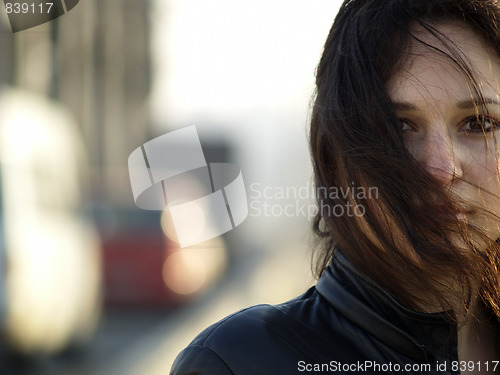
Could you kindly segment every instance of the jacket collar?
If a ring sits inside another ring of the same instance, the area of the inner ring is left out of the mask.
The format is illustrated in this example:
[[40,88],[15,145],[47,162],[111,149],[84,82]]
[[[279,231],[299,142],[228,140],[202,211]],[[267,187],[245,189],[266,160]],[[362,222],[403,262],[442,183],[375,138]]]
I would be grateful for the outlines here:
[[333,255],[332,261],[318,281],[315,289],[341,314],[385,344],[409,358],[421,363],[428,362],[432,360],[449,361],[457,359],[457,336],[456,325],[451,320],[446,312],[438,313],[422,313],[408,309],[400,304],[391,296],[362,274],[336,249]]

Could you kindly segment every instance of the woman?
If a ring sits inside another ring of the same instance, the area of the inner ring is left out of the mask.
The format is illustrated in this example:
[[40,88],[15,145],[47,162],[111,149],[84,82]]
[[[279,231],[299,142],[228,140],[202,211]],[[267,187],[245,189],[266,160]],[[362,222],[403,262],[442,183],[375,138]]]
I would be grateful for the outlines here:
[[[500,112],[500,7],[495,0],[353,0],[344,2],[329,34],[317,72],[317,90],[312,114],[310,139],[320,210],[313,227],[321,240],[317,261],[321,276],[317,285],[298,298],[280,305],[251,307],[226,318],[204,331],[179,355],[172,369],[172,374],[282,374],[336,372],[341,373],[478,373],[485,374],[500,373],[499,331],[500,303],[499,251],[500,223],[499,140]],[[362,215],[337,215],[330,209],[338,204],[358,207]],[[334,189],[350,192],[347,196],[328,193]],[[377,194],[362,194],[373,187],[377,188]]]

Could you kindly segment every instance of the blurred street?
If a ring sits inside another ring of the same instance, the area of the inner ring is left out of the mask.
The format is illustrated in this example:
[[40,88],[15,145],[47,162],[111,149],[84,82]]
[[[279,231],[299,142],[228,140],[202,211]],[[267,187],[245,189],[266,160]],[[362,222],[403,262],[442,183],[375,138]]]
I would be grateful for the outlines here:
[[54,357],[48,358],[36,357],[29,360],[18,358],[10,358],[8,366],[4,373],[10,374],[29,375],[47,375],[52,374],[56,375],[71,374],[79,375],[90,374],[105,374],[107,369],[126,358],[125,353],[133,350],[136,345],[149,336],[155,334],[157,329],[168,322],[168,314],[163,311],[148,311],[140,310],[127,312],[121,311],[108,311],[102,319],[98,332],[87,348],[80,350],[76,350]]
[[[95,337],[86,349],[80,352],[70,352],[64,355],[49,359],[37,358],[27,362],[11,363],[7,371],[2,373],[17,375],[154,375],[167,374],[176,355],[202,330],[225,316],[242,308],[259,303],[278,303],[294,297],[306,289],[313,280],[308,275],[309,267],[307,255],[304,248],[290,246],[287,253],[282,252],[272,253],[264,249],[253,248],[249,246],[235,262],[232,268],[214,289],[189,305],[173,311],[152,310],[106,311]],[[261,283],[268,284],[268,288],[262,288]],[[280,268],[275,267],[279,262]]]

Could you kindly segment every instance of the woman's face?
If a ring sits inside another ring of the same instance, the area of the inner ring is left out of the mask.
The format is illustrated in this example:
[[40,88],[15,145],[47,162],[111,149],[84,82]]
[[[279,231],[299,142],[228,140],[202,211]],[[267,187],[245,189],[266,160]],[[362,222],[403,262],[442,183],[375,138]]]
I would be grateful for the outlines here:
[[[450,191],[460,204],[462,210],[457,210],[457,217],[479,226],[492,238],[498,238],[500,234],[500,221],[491,215],[474,214],[469,210],[474,206],[480,206],[500,216],[499,154],[497,145],[500,134],[500,59],[487,49],[481,38],[468,27],[459,23],[447,23],[436,27],[442,33],[457,47],[465,61],[472,69],[486,103],[488,113],[474,105],[479,102],[464,73],[447,58],[420,43],[412,41],[402,67],[387,83],[388,92],[395,105],[401,125],[406,146],[414,157],[442,186]],[[428,44],[448,52],[443,45],[423,29],[415,28],[414,35]]]

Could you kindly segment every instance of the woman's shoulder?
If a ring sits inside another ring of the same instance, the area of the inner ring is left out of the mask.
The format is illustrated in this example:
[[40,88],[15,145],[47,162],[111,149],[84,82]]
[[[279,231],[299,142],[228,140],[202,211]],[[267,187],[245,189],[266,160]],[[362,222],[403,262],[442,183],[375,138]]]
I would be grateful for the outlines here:
[[[296,371],[298,359],[294,347],[303,347],[303,342],[310,342],[311,335],[321,336],[325,334],[318,311],[322,306],[321,298],[313,287],[304,294],[287,302],[276,305],[257,305],[239,311],[228,316],[209,327],[197,336],[177,358],[172,368],[172,374],[216,374],[271,373],[275,374],[286,373],[283,367],[292,366]],[[198,372],[195,369],[204,369]]]
[[[249,307],[229,315],[206,329],[195,338],[190,345],[203,346],[210,348],[228,349],[241,346],[252,341],[260,340],[273,333],[275,327],[282,329],[289,324],[293,324],[294,326],[307,324],[308,319],[304,319],[308,313],[307,305],[314,305],[318,303],[319,295],[314,288],[310,288],[305,294],[286,302],[276,305],[262,304]],[[309,325],[307,329],[312,329]]]

